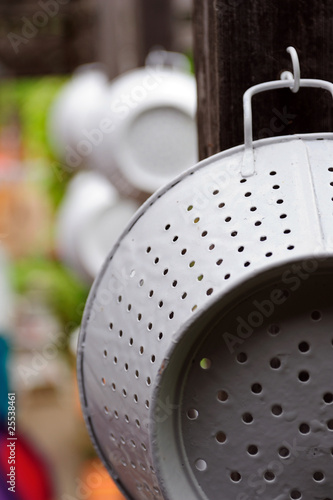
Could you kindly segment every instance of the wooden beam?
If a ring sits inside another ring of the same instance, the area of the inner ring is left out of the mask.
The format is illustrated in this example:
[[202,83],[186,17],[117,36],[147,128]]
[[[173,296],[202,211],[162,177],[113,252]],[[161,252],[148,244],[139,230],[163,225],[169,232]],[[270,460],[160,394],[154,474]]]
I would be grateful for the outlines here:
[[[308,78],[319,78],[333,81],[333,2],[329,0],[318,2],[311,2],[307,0],[229,0],[194,0],[194,18],[195,60],[198,86],[199,104],[198,119],[200,151],[201,158],[231,147],[243,142],[243,122],[242,95],[250,86],[266,81],[279,79],[281,71],[286,69],[291,70],[290,56],[285,51],[290,44],[296,48],[300,59],[302,76]],[[281,90],[265,93],[254,98],[254,110],[253,121],[255,138],[279,135],[325,131],[333,131],[333,121],[331,99],[327,92],[302,88],[298,94],[293,94],[288,90]]]
[[110,80],[124,72],[139,66],[143,58],[142,53],[141,27],[138,21],[140,18],[140,11],[137,0],[99,0],[98,5],[98,23],[99,27],[98,48],[98,58],[105,66]]
[[58,74],[69,73],[79,65],[96,60],[96,45],[94,41],[96,37],[96,8],[92,0],[13,0],[9,3],[2,0],[0,4],[0,60],[7,74],[13,76],[34,76],[48,74]]

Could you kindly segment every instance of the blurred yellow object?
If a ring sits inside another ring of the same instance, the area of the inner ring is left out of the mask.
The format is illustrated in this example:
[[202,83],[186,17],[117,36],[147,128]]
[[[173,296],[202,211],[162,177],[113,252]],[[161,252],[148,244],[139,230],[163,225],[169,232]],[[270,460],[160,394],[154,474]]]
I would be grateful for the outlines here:
[[98,459],[88,461],[84,464],[81,476],[82,485],[80,486],[84,489],[86,496],[85,495],[86,500],[126,500],[124,496],[122,495],[102,464]]

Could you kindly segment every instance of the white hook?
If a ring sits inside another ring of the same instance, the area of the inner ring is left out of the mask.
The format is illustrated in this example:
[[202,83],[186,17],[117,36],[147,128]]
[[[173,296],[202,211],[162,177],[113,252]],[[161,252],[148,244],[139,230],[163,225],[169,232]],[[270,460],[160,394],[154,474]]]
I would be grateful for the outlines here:
[[293,80],[293,86],[289,88],[293,93],[297,93],[299,91],[300,85],[300,76],[301,78],[300,69],[300,65],[298,56],[297,52],[295,48],[291,46],[290,46],[286,49],[289,54],[290,54],[292,60],[293,70],[293,74],[289,71],[284,71],[281,75],[281,80],[289,80],[289,81]]

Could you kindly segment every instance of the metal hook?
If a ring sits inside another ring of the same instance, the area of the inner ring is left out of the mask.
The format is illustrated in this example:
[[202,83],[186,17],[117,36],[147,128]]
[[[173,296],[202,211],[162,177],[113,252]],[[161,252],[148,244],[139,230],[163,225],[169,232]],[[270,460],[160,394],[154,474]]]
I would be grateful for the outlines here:
[[284,71],[281,75],[281,80],[289,80],[289,81],[293,80],[293,86],[289,88],[293,93],[297,93],[299,91],[300,85],[300,76],[301,78],[300,69],[300,65],[298,56],[297,52],[295,48],[291,46],[290,46],[286,49],[289,54],[290,54],[292,62],[293,68],[293,74],[289,71]]

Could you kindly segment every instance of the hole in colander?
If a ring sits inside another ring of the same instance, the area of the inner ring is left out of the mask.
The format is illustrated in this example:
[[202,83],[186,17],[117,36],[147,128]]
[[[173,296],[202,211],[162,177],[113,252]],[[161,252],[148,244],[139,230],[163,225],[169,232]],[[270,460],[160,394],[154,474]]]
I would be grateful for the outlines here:
[[219,190],[214,190],[213,193],[213,195],[217,195],[219,192]]
[[189,266],[190,268],[194,267],[195,263],[195,261],[191,261],[189,264]]
[[304,353],[309,351],[310,347],[311,346],[307,343],[309,342],[302,341],[304,342],[299,343],[298,349],[299,347],[300,352]]
[[261,236],[260,239],[261,242],[263,242],[267,240],[267,237],[265,236]]
[[301,499],[302,496],[300,491],[298,490],[292,490],[290,493],[290,497],[292,500],[296,500]]
[[103,377],[102,376],[101,381],[102,385],[105,386],[106,382],[105,378]]
[[280,331],[280,327],[278,325],[274,324],[273,324],[268,327],[268,333],[272,334],[270,335],[275,335],[279,333]]
[[224,390],[220,390],[219,392],[218,390],[217,397],[218,401],[223,402],[227,401],[229,396],[228,397],[228,393]]
[[319,471],[317,471],[313,474],[313,478],[316,482],[320,482],[323,481],[325,476],[324,476],[323,472]]
[[333,419],[331,419],[327,422],[327,426],[329,430],[333,430]]
[[107,354],[107,350],[104,350],[103,354],[106,359],[108,352]]
[[271,257],[273,255],[272,252],[269,252],[264,255],[267,257]]
[[242,179],[241,178],[240,183],[244,183],[247,182],[247,179]]
[[273,189],[278,190],[276,189],[280,189],[280,186],[278,185],[273,185]]
[[277,405],[273,405],[271,409],[273,415],[277,416],[281,415],[283,411],[281,406],[276,404]]
[[248,261],[247,260],[244,264],[244,267],[246,267],[250,266],[250,262]]
[[243,422],[249,424],[253,422],[253,417],[251,413],[247,412],[243,414],[242,417]]
[[291,232],[291,230],[290,229],[286,229],[285,231],[284,229],[284,234],[290,234]]
[[200,220],[199,216],[198,218],[197,216],[194,220],[194,222],[195,224],[199,222]]
[[205,471],[207,468],[207,464],[205,460],[201,459],[197,459],[195,463],[195,466],[198,471]]
[[253,212],[257,210],[257,207],[254,206],[250,208],[250,212],[251,211]]
[[169,225],[171,224],[167,224],[165,227],[165,230],[169,230],[171,226]]
[[237,361],[240,363],[244,363],[246,362],[248,358],[246,353],[242,352],[237,355]]
[[216,434],[215,438],[216,436],[216,441],[221,444],[225,443],[227,438],[226,439],[226,434],[224,432],[220,431]]
[[264,474],[264,479],[269,482],[274,481],[275,477],[275,476],[274,472],[270,470],[266,470]]
[[218,207],[221,208],[225,207],[225,202],[224,204],[223,202],[219,204]]
[[279,199],[275,202],[278,204],[281,204],[285,201],[283,199]]
[[310,376],[308,372],[304,370],[299,373],[298,377],[301,382],[307,382],[310,378]]
[[280,217],[280,219],[284,219],[287,218],[287,214],[281,214]]
[[197,419],[199,415],[198,410],[191,408],[193,409],[189,409],[187,413],[187,417],[191,420],[195,420]]
[[244,250],[244,246],[240,246],[238,249],[238,252],[243,252]]
[[225,222],[230,222],[231,221],[231,217],[229,216],[225,218]]
[[276,175],[276,171],[271,171],[270,174],[271,176]]
[[257,454],[258,452],[258,447],[255,445],[249,445],[247,449],[248,453],[253,456]]
[[209,247],[209,249],[210,251],[214,249],[215,248],[215,244],[211,244]]
[[260,221],[256,221],[255,224],[255,226],[259,226],[263,223]]
[[176,242],[178,240],[178,236],[174,236],[173,241],[174,242]]
[[202,281],[202,280],[204,277],[205,276],[201,274],[201,275],[197,277],[198,281]]
[[206,291],[206,295],[210,296],[213,292],[213,288],[210,288]]
[[149,297],[151,298],[153,296],[154,292],[155,291],[151,290],[149,292]]
[[189,205],[187,208],[187,211],[191,211],[193,209],[193,205]]
[[187,296],[187,293],[185,292],[183,293],[181,298],[184,300]]
[[301,423],[299,427],[299,430],[301,434],[306,434],[310,433],[310,426],[306,423]]
[[275,357],[270,360],[270,365],[272,369],[279,369],[281,366],[281,362],[279,358]]
[[247,192],[243,195],[246,197],[249,197],[253,194],[251,192]]
[[187,253],[187,249],[185,248],[181,250],[181,255],[185,255]]
[[233,471],[232,473],[231,471],[230,478],[233,482],[237,482],[241,481],[241,474],[239,472],[235,471]]
[[207,231],[203,231],[201,235],[202,237],[206,237],[208,233]]
[[204,370],[209,370],[211,368],[212,364],[211,360],[208,358],[202,358],[200,362],[200,367]]
[[279,448],[278,453],[281,458],[285,458],[289,457],[290,453],[289,449],[287,447],[283,446]]
[[261,384],[257,383],[254,383],[251,387],[252,392],[255,394],[260,394],[262,392],[262,388]]
[[311,313],[311,316],[312,320],[317,321],[321,320],[322,317],[321,312],[316,310]]
[[325,393],[323,397],[324,402],[327,404],[331,404],[333,401],[333,394],[331,393]]
[[217,259],[216,265],[220,266],[222,264],[223,260],[224,259],[219,259],[218,261]]

